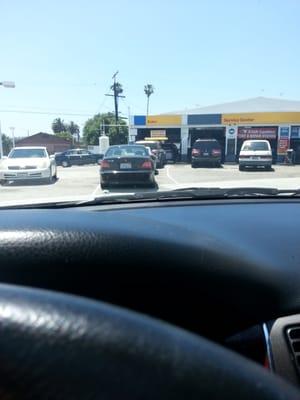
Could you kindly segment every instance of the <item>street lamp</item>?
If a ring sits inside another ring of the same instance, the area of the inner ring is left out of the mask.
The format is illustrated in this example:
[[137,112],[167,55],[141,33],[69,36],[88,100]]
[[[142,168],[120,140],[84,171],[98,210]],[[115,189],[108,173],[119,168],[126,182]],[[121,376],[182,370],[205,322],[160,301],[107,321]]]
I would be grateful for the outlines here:
[[[15,88],[15,82],[11,81],[2,81],[1,83],[0,81],[0,86],[3,86],[5,88]],[[0,125],[0,160],[3,156],[3,149],[2,138],[1,123]]]

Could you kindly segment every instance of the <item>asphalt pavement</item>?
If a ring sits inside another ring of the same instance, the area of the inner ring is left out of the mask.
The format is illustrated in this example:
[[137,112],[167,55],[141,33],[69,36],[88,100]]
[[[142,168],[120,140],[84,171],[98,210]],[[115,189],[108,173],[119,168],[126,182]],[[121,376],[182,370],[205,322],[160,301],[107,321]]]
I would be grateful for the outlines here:
[[[290,188],[296,188],[300,187],[300,165],[294,166],[275,165],[272,171],[257,170],[239,171],[238,165],[225,165],[220,168],[213,168],[209,167],[192,169],[190,165],[186,164],[167,164],[164,169],[159,169],[159,175],[155,177],[158,185],[158,190],[170,190],[190,186],[220,187],[259,186]],[[6,203],[11,201],[20,203],[33,200],[38,201],[71,200],[75,198],[81,200],[90,199],[103,193],[100,187],[99,176],[99,168],[96,164],[86,166],[75,166],[68,168],[58,167],[58,180],[51,184],[44,184],[37,182],[11,182],[0,187],[0,203]],[[114,193],[143,191],[152,189],[129,187],[124,188],[117,188],[109,191]]]

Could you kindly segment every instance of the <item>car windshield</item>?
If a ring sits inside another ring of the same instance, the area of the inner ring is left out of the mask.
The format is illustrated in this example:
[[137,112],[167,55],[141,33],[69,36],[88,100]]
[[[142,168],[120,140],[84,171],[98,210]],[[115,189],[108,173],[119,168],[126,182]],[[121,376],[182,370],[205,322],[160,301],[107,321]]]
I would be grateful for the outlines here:
[[242,149],[242,150],[247,151],[262,151],[269,150],[268,144],[265,142],[250,142],[252,143],[245,144]]
[[45,158],[46,156],[45,150],[43,149],[16,149],[12,150],[8,157],[11,158],[15,159],[18,158]]
[[[25,2],[5,2],[0,27],[0,36],[3,40],[0,79],[0,206],[8,204],[55,203],[59,200],[80,203],[90,199],[123,195],[130,201],[133,194],[147,198],[164,191],[176,196],[177,190],[223,188],[270,188],[295,190],[300,188],[300,93],[298,48],[300,1],[273,2],[269,0],[243,1],[227,0],[162,2],[157,0],[151,2],[118,0],[114,2],[90,0],[40,2],[29,0]],[[24,163],[22,158],[39,158],[38,162]],[[110,162],[108,158],[131,158]],[[148,157],[143,162],[137,157]]]
[[142,156],[147,157],[148,155],[146,148],[142,146],[121,146],[119,147],[112,147],[106,152],[105,157],[112,157],[131,156]]

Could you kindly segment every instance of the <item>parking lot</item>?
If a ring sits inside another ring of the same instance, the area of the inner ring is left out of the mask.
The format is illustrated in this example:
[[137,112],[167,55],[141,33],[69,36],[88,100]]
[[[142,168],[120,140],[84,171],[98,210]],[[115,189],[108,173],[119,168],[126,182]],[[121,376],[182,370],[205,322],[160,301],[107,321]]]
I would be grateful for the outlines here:
[[[190,165],[186,164],[168,164],[164,168],[159,170],[159,175],[155,177],[158,185],[158,190],[170,190],[190,186],[211,186],[216,187],[259,186],[292,188],[296,188],[300,187],[300,165],[294,166],[275,165],[272,171],[257,170],[239,171],[237,165],[225,165],[221,168],[202,168],[192,169]],[[75,166],[68,168],[58,167],[58,180],[51,184],[45,184],[37,182],[24,182],[8,183],[0,187],[0,203],[13,201],[21,203],[32,199],[46,201],[80,199],[92,198],[103,194],[99,182],[99,168],[96,164],[87,166]],[[111,192],[132,192],[150,190],[145,188],[125,187],[127,188],[116,188],[109,191]]]

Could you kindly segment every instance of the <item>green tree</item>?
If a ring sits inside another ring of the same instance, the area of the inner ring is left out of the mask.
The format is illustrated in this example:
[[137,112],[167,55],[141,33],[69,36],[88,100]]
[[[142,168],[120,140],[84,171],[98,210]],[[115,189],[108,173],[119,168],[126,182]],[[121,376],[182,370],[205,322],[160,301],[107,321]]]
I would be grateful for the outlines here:
[[71,133],[67,131],[61,131],[63,132],[59,132],[55,133],[55,136],[59,137],[72,142],[73,141],[73,137]]
[[52,129],[55,134],[58,133],[62,132],[66,132],[67,130],[67,126],[61,118],[55,118],[52,124]]
[[72,121],[71,120],[69,124],[66,124],[66,129],[72,136],[75,135],[79,135],[80,129],[78,125]]
[[117,131],[115,124],[115,118],[114,113],[110,112],[108,113],[100,114],[96,114],[94,117],[89,119],[85,124],[83,131],[83,140],[86,145],[99,145],[99,137],[102,133],[102,129],[103,123],[105,126],[105,132],[109,137],[111,145],[116,144],[123,144],[127,143],[128,137],[128,127],[124,121],[120,119],[119,122],[119,134]]
[[154,88],[152,84],[146,84],[144,87],[144,91],[147,97],[147,117],[149,113],[149,103],[150,97],[154,92]]
[[2,142],[3,150],[3,154],[6,155],[9,153],[12,148],[13,144],[12,145],[12,140],[7,135],[3,134],[2,135]]

